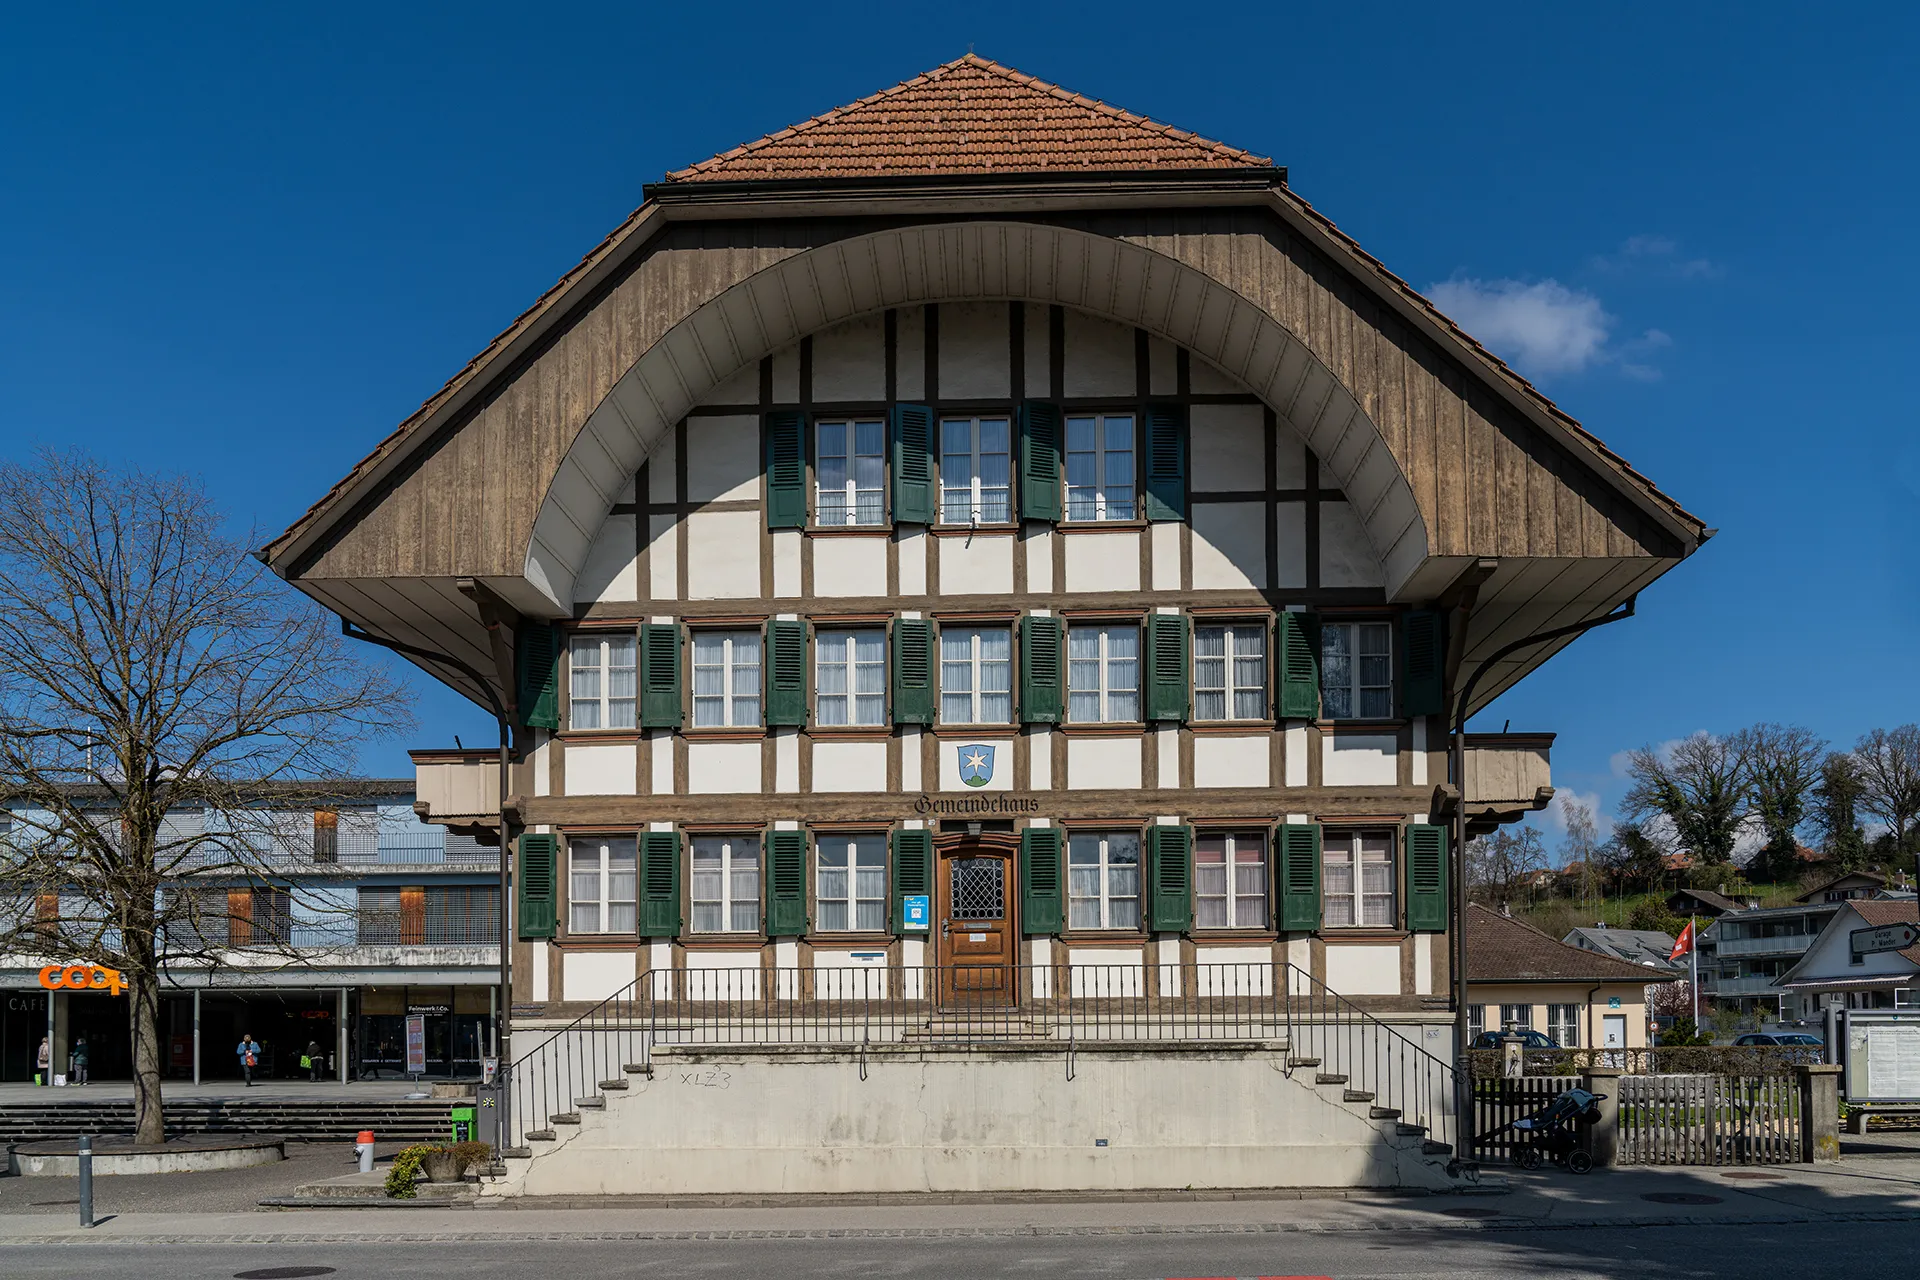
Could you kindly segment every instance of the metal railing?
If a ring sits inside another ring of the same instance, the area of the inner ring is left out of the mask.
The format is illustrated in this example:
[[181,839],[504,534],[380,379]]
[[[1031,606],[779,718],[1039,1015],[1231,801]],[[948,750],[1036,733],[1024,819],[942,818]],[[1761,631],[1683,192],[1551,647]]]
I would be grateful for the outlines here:
[[1254,1043],[1284,1046],[1289,1073],[1335,1089],[1352,1102],[1383,1110],[1377,1118],[1423,1127],[1429,1140],[1455,1144],[1453,1068],[1418,1042],[1419,1027],[1385,1023],[1290,964],[1172,964],[1141,966],[1099,965],[706,969],[652,972],[592,1007],[518,1058],[510,1067],[506,1131],[514,1148],[604,1101],[608,1088],[623,1089],[629,1072],[650,1068],[655,1047],[707,1045],[840,1047],[865,1070],[865,1051],[880,1046],[1018,1045],[1063,1055],[1071,1079],[1075,1051],[1093,1045]]

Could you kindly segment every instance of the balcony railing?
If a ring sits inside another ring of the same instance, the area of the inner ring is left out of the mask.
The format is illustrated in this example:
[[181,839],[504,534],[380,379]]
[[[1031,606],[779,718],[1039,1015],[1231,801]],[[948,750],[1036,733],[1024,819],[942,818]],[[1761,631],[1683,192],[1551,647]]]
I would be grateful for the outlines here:
[[1751,955],[1796,955],[1804,953],[1811,945],[1817,933],[1747,938],[1718,938],[1714,946],[1715,954],[1722,956]]
[[345,913],[316,921],[202,919],[196,932],[176,928],[170,936],[181,945],[265,952],[280,950],[325,950],[369,946],[392,947],[484,946],[497,948],[501,939],[498,919],[481,914],[459,919],[409,918],[388,911],[362,911]]
[[1702,987],[1704,992],[1711,995],[1734,996],[1755,995],[1780,996],[1786,993],[1776,986],[1774,978],[1765,976],[1751,976],[1732,978],[1718,977],[1709,979],[1703,975]]

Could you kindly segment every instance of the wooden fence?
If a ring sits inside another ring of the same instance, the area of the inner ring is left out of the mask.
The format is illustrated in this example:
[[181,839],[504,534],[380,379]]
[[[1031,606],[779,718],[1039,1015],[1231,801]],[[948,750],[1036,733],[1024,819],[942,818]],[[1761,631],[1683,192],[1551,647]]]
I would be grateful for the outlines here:
[[1717,1165],[1794,1163],[1800,1159],[1802,1118],[1798,1082],[1791,1076],[1654,1075],[1621,1077],[1616,1083],[1620,1091],[1618,1160],[1622,1164]]
[[1509,1127],[1512,1122],[1542,1110],[1567,1089],[1581,1086],[1582,1078],[1578,1076],[1528,1076],[1515,1079],[1482,1077],[1472,1080],[1473,1125],[1473,1157],[1485,1161],[1506,1161],[1530,1141],[1526,1135]]

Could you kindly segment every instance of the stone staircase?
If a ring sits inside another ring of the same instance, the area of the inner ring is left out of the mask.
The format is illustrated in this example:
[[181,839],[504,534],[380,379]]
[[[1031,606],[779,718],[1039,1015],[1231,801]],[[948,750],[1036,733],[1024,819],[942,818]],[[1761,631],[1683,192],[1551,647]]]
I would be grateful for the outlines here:
[[[381,1142],[446,1140],[450,1133],[452,1107],[472,1104],[458,1099],[406,1100],[338,1100],[297,1099],[270,1101],[185,1098],[164,1103],[168,1137],[207,1133],[251,1134],[311,1142],[352,1142],[358,1130],[373,1129]],[[0,1145],[92,1135],[131,1134],[135,1120],[132,1100],[77,1101],[0,1105]]]

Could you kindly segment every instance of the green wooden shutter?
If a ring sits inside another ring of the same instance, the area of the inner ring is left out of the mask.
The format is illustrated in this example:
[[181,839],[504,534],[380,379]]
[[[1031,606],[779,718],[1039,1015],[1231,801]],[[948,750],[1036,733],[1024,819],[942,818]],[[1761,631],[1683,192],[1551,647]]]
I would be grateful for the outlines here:
[[529,727],[555,729],[559,728],[558,701],[560,641],[557,627],[544,623],[527,623],[519,628],[516,638],[518,705],[522,723]]
[[1146,518],[1151,521],[1183,520],[1187,510],[1186,492],[1188,441],[1187,416],[1179,404],[1152,401],[1145,409],[1146,487]]
[[1403,678],[1403,713],[1408,717],[1444,713],[1443,678],[1445,644],[1443,615],[1435,611],[1413,611],[1404,616],[1402,627]]
[[893,623],[892,646],[893,680],[893,723],[931,725],[934,721],[934,646],[933,625],[929,620],[900,618]]
[[1021,835],[1021,855],[1022,933],[1029,935],[1059,934],[1063,923],[1062,831],[1058,828],[1027,828]]
[[1026,615],[1020,619],[1020,674],[1021,718],[1023,723],[1057,723],[1061,719],[1064,700],[1061,622],[1056,616]]
[[767,936],[801,936],[807,932],[806,889],[807,837],[803,830],[774,830],[767,833],[767,898],[765,912],[765,928]]
[[681,925],[681,837],[679,831],[646,831],[640,835],[639,850],[640,906],[639,935],[645,937],[673,938],[679,934]]
[[766,514],[768,529],[804,528],[807,520],[805,416],[797,411],[776,411],[767,414],[765,420],[766,458]]
[[932,524],[935,517],[935,491],[933,471],[933,427],[931,410],[923,405],[895,404],[892,416],[893,484],[892,505],[894,522]]
[[766,722],[769,726],[805,726],[808,720],[807,691],[808,637],[804,621],[775,619],[768,622],[766,631],[767,677]]
[[1318,619],[1316,615],[1300,612],[1282,612],[1276,621],[1277,679],[1278,718],[1318,718],[1320,705],[1320,668]]
[[1321,921],[1320,881],[1322,830],[1318,824],[1283,824],[1274,828],[1273,846],[1277,851],[1278,872],[1279,926],[1282,931],[1316,931]]
[[643,728],[678,728],[682,722],[682,645],[681,628],[677,623],[650,624],[640,626],[641,697],[640,723]]
[[1189,630],[1187,618],[1182,615],[1156,614],[1147,616],[1147,649],[1146,720],[1186,720],[1189,706]]
[[1021,404],[1019,418],[1020,440],[1019,503],[1021,518],[1029,520],[1060,521],[1063,510],[1062,471],[1063,423],[1061,408],[1056,402],[1028,401]]
[[522,940],[550,939],[555,936],[557,916],[555,894],[557,851],[557,837],[551,834],[527,833],[519,837],[519,863],[517,873],[517,937]]
[[1157,931],[1187,931],[1192,925],[1192,827],[1156,825],[1148,828],[1148,870],[1151,892],[1150,929]]
[[[903,899],[910,896],[932,895],[933,860],[931,832],[925,829],[899,829],[892,833],[892,929],[897,934],[904,934],[905,913]],[[917,931],[914,936],[927,936]]]
[[1412,824],[1406,827],[1404,840],[1407,882],[1407,928],[1414,931],[1445,932],[1448,919],[1447,884],[1448,839],[1446,828],[1436,825]]

